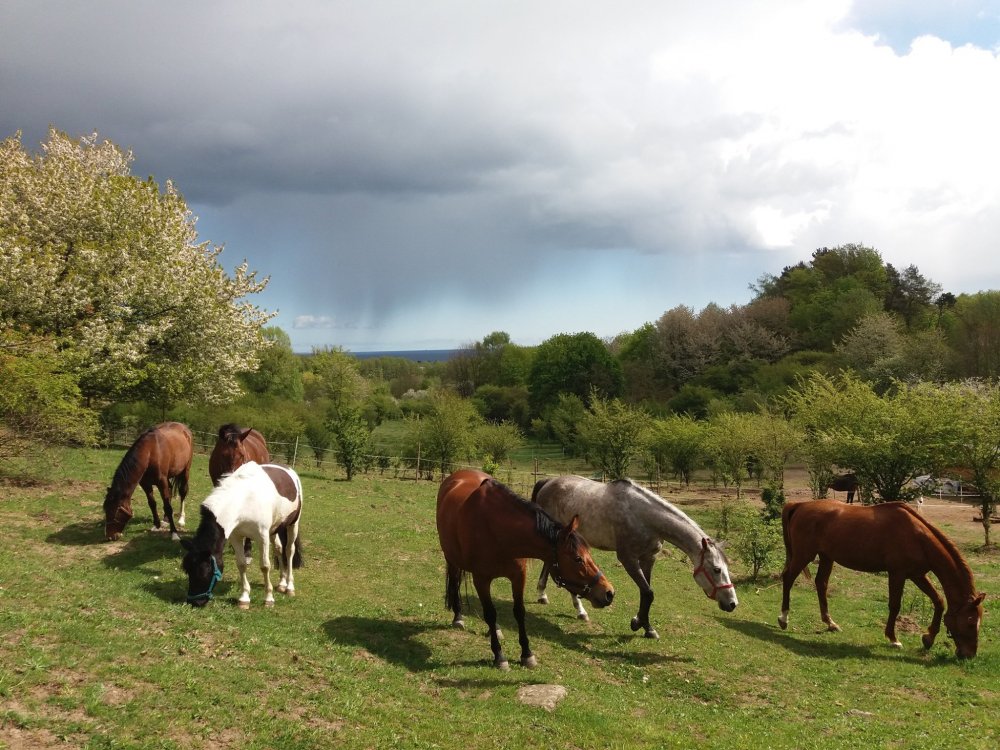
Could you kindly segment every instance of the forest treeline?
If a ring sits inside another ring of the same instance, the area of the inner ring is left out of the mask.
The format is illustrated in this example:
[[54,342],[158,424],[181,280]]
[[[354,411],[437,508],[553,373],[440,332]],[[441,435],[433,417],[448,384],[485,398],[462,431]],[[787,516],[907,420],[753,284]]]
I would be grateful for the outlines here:
[[0,466],[43,444],[86,444],[98,441],[102,426],[141,428],[170,417],[211,433],[226,421],[255,426],[272,439],[288,442],[300,437],[317,450],[333,452],[349,478],[375,455],[422,456],[444,469],[459,460],[488,468],[500,466],[526,438],[557,443],[610,477],[645,471],[685,477],[696,467],[737,488],[750,475],[780,490],[784,465],[793,459],[808,464],[817,495],[835,467],[856,471],[873,498],[903,498],[914,476],[958,466],[971,471],[984,497],[991,498],[1000,451],[1000,396],[994,383],[1000,366],[1000,291],[953,295],[911,265],[900,269],[884,261],[877,249],[853,244],[815,250],[807,260],[755,280],[747,305],[670,308],[657,319],[606,341],[589,332],[557,333],[537,346],[520,346],[499,330],[467,344],[447,363],[419,363],[394,356],[360,360],[336,346],[296,355],[284,330],[267,324],[273,316],[251,302],[267,283],[244,263],[227,272],[219,262],[220,248],[198,239],[194,218],[175,186],[130,175],[131,154],[94,135],[76,140],[53,129],[40,154],[25,152],[19,134],[0,143]]

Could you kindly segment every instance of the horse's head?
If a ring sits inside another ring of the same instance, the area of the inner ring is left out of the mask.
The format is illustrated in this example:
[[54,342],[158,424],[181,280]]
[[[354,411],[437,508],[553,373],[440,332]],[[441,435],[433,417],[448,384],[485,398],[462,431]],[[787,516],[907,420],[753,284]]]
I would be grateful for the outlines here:
[[555,544],[555,560],[550,569],[550,574],[557,585],[578,596],[585,596],[595,606],[600,608],[611,604],[614,596],[614,588],[592,558],[587,542],[576,532],[580,521],[575,515],[571,522],[558,532]]
[[956,610],[950,610],[944,614],[944,622],[949,636],[954,640],[956,648],[956,656],[961,659],[977,656],[979,630],[983,615],[982,603],[986,595],[984,592],[968,597],[970,598]]
[[181,543],[186,552],[181,564],[189,579],[189,583],[186,601],[193,606],[203,607],[212,599],[215,586],[222,577],[223,569],[223,562],[221,554],[218,558],[208,549],[200,548],[189,539],[183,539]]
[[115,541],[120,538],[125,527],[132,517],[133,513],[131,506],[131,497],[124,494],[108,486],[103,506],[105,514],[105,536],[108,541]]
[[733,585],[730,578],[726,557],[717,543],[713,540],[706,537],[702,539],[698,563],[693,572],[694,577],[709,598],[717,601],[719,608],[727,612],[733,611],[738,606],[738,599]]

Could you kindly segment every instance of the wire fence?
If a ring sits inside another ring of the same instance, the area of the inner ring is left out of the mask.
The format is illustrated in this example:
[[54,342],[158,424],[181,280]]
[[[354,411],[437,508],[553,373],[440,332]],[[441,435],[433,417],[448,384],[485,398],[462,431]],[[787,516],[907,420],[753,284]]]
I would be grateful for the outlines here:
[[[362,456],[356,473],[365,476],[382,476],[395,479],[435,481],[454,471],[461,469],[483,470],[482,466],[456,462],[449,463],[442,469],[440,462],[430,461],[419,453],[414,456],[393,456],[381,454],[366,454]],[[346,478],[346,471],[338,460],[334,449],[311,445],[300,437],[293,441],[268,440],[267,445],[272,461],[290,466],[300,472],[307,471],[320,473],[333,478]],[[544,456],[532,458],[532,469],[516,468],[511,462],[493,472],[496,477],[520,494],[529,497],[536,482],[564,472],[548,473],[541,468]],[[110,448],[129,448],[142,431],[126,427],[104,429],[104,444]],[[217,433],[192,429],[195,453],[209,456],[216,445]],[[592,478],[603,478],[598,474]]]

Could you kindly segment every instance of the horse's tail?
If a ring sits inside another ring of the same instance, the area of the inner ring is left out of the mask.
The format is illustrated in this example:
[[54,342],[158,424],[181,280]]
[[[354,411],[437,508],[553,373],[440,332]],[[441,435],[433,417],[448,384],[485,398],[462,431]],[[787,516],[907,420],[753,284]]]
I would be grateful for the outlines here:
[[458,568],[446,563],[445,608],[455,612],[459,611],[461,605],[460,598],[460,593],[462,581],[466,573]]
[[[792,558],[792,551],[790,534],[789,529],[793,514],[797,511],[798,507],[804,504],[799,502],[785,504],[782,510],[782,533],[786,556],[786,565]],[[806,579],[811,579],[811,574],[807,564],[802,571]]]
[[543,479],[537,481],[534,486],[532,491],[531,500],[533,502],[537,502],[537,496],[542,487],[550,480],[547,479]]
[[189,471],[183,471],[171,478],[169,482],[171,490],[171,495],[172,497],[179,494],[182,499],[185,498],[188,493],[189,487]]
[[302,546],[301,536],[297,535],[292,550],[289,550],[288,539],[288,531],[287,527],[283,526],[278,529],[277,533],[282,545],[282,559],[285,567],[289,567],[289,556],[291,553],[291,568],[298,569],[304,565],[304,560],[302,552]]

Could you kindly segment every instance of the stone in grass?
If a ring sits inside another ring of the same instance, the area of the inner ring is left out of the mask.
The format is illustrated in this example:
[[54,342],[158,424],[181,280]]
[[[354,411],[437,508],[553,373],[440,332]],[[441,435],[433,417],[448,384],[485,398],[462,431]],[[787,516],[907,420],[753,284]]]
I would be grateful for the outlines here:
[[517,693],[518,700],[524,704],[541,707],[548,711],[553,711],[558,703],[567,696],[567,689],[560,685],[535,684],[521,687]]

